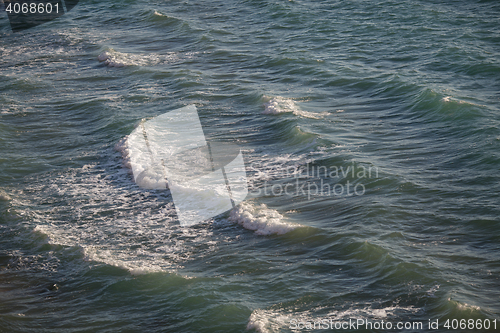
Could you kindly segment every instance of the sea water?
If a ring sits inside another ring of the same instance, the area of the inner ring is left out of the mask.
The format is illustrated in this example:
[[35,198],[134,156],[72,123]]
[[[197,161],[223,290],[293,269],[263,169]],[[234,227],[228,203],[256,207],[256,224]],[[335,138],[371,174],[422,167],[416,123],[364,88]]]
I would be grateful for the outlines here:
[[[446,323],[474,320],[473,331],[480,331],[476,323],[500,323],[500,128],[500,7],[498,1],[311,1],[307,0],[167,1],[81,1],[70,13],[33,29],[12,33],[5,13],[0,13],[0,332],[295,332],[316,323],[311,331],[322,331],[353,320],[371,324],[337,330],[363,332],[401,331],[396,323],[409,324],[407,332],[449,332]],[[249,190],[247,200],[230,211],[190,227],[180,227],[169,190],[145,190],[136,185],[127,161],[126,140],[140,122],[191,104],[196,105],[207,139],[239,145],[244,154]],[[428,327],[438,321],[438,330]]]

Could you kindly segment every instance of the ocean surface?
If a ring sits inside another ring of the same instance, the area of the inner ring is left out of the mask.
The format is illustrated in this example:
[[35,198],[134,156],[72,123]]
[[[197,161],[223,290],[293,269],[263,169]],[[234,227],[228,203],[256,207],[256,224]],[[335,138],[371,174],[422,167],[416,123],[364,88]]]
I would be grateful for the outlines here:
[[[0,332],[297,332],[301,331],[384,332],[495,332],[500,323],[500,2],[475,0],[321,1],[304,0],[82,1],[66,15],[32,29],[12,34],[5,12],[0,12]],[[144,190],[135,184],[127,160],[127,137],[142,121],[191,104],[196,105],[207,139],[237,144],[244,153],[249,190],[247,200],[232,210],[192,227],[180,227],[169,190]],[[338,329],[306,326],[324,320],[330,323],[362,320],[373,325]],[[472,328],[443,327],[455,319],[474,323]],[[381,322],[394,324],[391,330],[377,325]],[[439,323],[438,329],[429,329],[429,321]],[[477,323],[491,324],[491,329],[478,328]],[[396,323],[405,323],[407,329],[396,329]]]

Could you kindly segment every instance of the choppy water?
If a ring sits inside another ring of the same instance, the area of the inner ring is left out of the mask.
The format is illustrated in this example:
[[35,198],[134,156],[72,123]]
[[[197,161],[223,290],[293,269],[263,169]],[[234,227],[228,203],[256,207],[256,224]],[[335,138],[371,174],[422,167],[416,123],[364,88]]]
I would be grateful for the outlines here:
[[[0,17],[0,332],[218,332],[290,332],[290,321],[365,319],[375,321],[422,321],[426,332],[428,320],[465,319],[500,320],[500,127],[500,6],[497,1],[153,1],[82,1],[70,13],[39,27],[20,33],[10,33],[4,12]],[[145,191],[135,185],[123,159],[123,143],[141,119],[147,119],[189,104],[196,104],[208,138],[235,143],[244,148],[251,197],[236,209],[192,228],[180,228],[168,191]],[[318,192],[314,185],[327,185],[336,192]],[[290,196],[277,191],[289,184]],[[357,329],[375,332],[391,330]]]

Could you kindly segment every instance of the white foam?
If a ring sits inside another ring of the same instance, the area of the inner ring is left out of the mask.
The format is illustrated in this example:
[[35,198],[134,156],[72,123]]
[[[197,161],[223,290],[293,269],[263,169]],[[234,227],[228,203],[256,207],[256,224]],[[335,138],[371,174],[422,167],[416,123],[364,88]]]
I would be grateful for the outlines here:
[[436,285],[434,286],[427,291],[427,293],[429,296],[434,298],[435,297],[435,293],[440,287],[440,285]]
[[358,319],[374,319],[379,320],[391,317],[398,317],[401,312],[409,314],[415,314],[420,310],[412,306],[406,307],[393,306],[381,308],[364,307],[360,308],[352,308],[344,310],[332,311],[325,315],[319,315],[318,312],[323,312],[326,307],[319,307],[304,311],[298,311],[295,309],[267,310],[259,309],[254,310],[249,318],[246,329],[255,331],[261,333],[267,333],[280,332],[284,329],[290,328],[291,321],[295,321],[305,323],[314,323],[326,319],[336,321],[348,320],[353,318]]
[[463,303],[458,301],[453,300],[449,298],[448,297],[448,301],[455,306],[457,310],[467,312],[473,312],[481,310],[482,309],[478,306],[472,305],[467,303]]
[[390,306],[392,307],[378,308],[365,307],[361,308],[352,308],[345,310],[337,311],[333,311],[327,314],[327,317],[335,320],[339,320],[349,318],[372,318],[381,319],[389,317],[396,316],[396,313],[403,312],[411,313],[415,313],[419,311],[419,309],[412,306],[405,307],[395,306]]
[[[133,274],[137,274],[160,271],[171,272],[181,268],[192,257],[201,257],[215,250],[219,240],[230,241],[225,235],[214,235],[212,230],[201,225],[197,228],[182,228],[178,223],[174,205],[169,199],[167,191],[150,191],[138,190],[123,169],[113,176],[96,166],[88,165],[82,168],[70,170],[60,177],[34,181],[27,190],[35,197],[20,197],[19,204],[20,208],[31,205],[33,201],[42,203],[49,199],[51,203],[50,207],[46,205],[37,210],[30,211],[34,230],[47,236],[47,241],[52,244],[81,248],[86,260],[99,262],[127,269]],[[113,163],[105,169],[116,169],[117,165]]]
[[11,199],[11,197],[7,194],[0,190],[0,201],[10,201]]
[[[101,262],[113,266],[128,270],[133,275],[140,275],[144,274],[164,271],[164,267],[154,263],[160,260],[155,260],[151,262],[139,259],[132,259],[135,258],[139,258],[139,256],[134,256],[133,253],[117,253],[114,251],[102,249],[96,246],[88,246],[84,248],[85,260]],[[138,251],[137,255],[144,251]]]
[[[32,181],[26,190],[29,195],[15,195],[20,211],[24,212],[24,207],[32,207],[35,202],[38,209],[30,211],[31,220],[36,231],[47,235],[49,243],[80,247],[87,260],[100,262],[127,269],[133,274],[137,274],[161,270],[170,272],[184,266],[192,258],[200,258],[217,249],[221,242],[232,242],[234,238],[224,234],[216,233],[207,225],[201,224],[195,228],[184,228],[179,225],[175,208],[168,191],[142,190],[135,186],[131,174],[129,159],[130,152],[127,144],[128,136],[118,142],[114,148],[122,154],[123,159],[112,159],[108,164],[86,165],[81,168],[69,169],[57,177],[37,178]],[[230,213],[232,221],[260,235],[282,234],[301,226],[286,222],[286,217],[275,210],[249,202],[244,202]],[[315,154],[322,154],[322,152],[311,152],[301,155],[286,154],[272,156],[259,153],[252,156],[259,165],[251,163],[264,172],[262,177],[283,178],[282,171],[287,166],[300,166]],[[252,185],[259,186],[260,174],[256,174]],[[122,162],[127,169],[118,167]],[[50,205],[43,204],[50,201]]]
[[443,102],[448,103],[452,102],[460,104],[465,104],[473,106],[484,107],[484,105],[482,105],[466,101],[455,98],[451,96],[446,96],[442,98],[442,100]]
[[231,221],[237,223],[246,229],[255,231],[256,234],[261,235],[270,235],[274,234],[281,235],[300,227],[300,225],[291,223],[284,221],[284,216],[274,209],[269,209],[263,204],[256,206],[253,205],[249,202],[243,202],[231,211],[229,219]]
[[[139,53],[135,54],[131,53],[125,53],[116,51],[113,49],[108,49],[100,54],[97,58],[98,61],[104,64],[109,67],[141,66],[152,66],[160,64],[170,63],[174,61],[178,60],[178,54],[171,52],[162,55],[154,53]],[[186,54],[189,59],[194,54]]]
[[129,173],[132,173],[132,171],[130,159],[130,150],[129,152],[127,141],[129,136],[125,136],[125,137],[118,141],[114,146],[115,150],[121,153],[123,160],[123,166],[129,170]]
[[258,309],[253,311],[248,321],[246,328],[248,330],[254,330],[259,333],[266,333],[279,332],[281,328],[289,327],[289,322],[291,318],[289,315],[282,314],[276,311]]
[[114,53],[108,52],[102,52],[98,57],[99,62],[104,62],[105,65],[109,67],[123,67],[127,65],[133,65],[134,63],[126,60],[123,54],[115,52]]
[[[74,228],[70,228],[74,234],[65,232],[65,231],[53,226],[43,225],[37,225],[33,231],[46,235],[48,239],[48,243],[80,248],[84,256],[84,260],[98,262],[128,270],[133,275],[138,275],[156,272],[160,272],[168,270],[164,263],[162,264],[161,256],[165,256],[160,251],[151,254],[146,251],[140,249],[132,251],[120,251],[115,248],[102,245],[94,245],[86,244],[81,242],[81,236]],[[167,267],[172,269],[172,266]]]
[[308,118],[317,119],[323,118],[327,113],[323,112],[319,114],[301,110],[299,106],[295,103],[293,99],[277,96],[273,97],[265,96],[264,99],[266,101],[264,104],[264,110],[263,114],[271,114],[292,113],[295,115],[304,117]]

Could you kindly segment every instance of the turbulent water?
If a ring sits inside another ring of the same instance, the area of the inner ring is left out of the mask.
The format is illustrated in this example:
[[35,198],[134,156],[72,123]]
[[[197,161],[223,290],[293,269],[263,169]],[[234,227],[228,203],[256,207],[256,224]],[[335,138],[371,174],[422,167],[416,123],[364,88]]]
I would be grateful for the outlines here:
[[[366,326],[339,330],[366,332],[441,332],[460,331],[443,327],[448,319],[468,320],[500,326],[500,25],[500,4],[496,1],[338,1],[286,0],[172,1],[81,1],[71,12],[42,26],[12,34],[5,12],[0,15],[0,332],[294,332],[312,322],[358,320],[394,323],[392,330]],[[135,185],[126,156],[127,137],[141,121],[191,104],[196,104],[207,139],[236,144],[243,150],[250,193],[246,201],[230,211],[193,227],[180,227],[169,190],[144,190]],[[397,323],[423,323],[423,328],[395,329]],[[439,321],[439,330],[428,329],[428,322]]]

